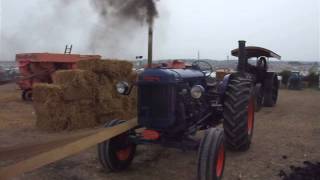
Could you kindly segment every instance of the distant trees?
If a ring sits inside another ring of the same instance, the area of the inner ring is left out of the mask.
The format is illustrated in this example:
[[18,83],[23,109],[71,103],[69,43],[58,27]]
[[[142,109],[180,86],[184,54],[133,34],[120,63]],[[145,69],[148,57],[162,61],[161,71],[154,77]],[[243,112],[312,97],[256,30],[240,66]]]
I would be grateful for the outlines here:
[[311,87],[319,87],[319,73],[314,72],[310,72],[309,75],[304,78],[304,80],[308,82],[308,86]]
[[309,72],[310,74],[313,73],[318,73],[320,65],[319,67],[319,64],[317,62],[313,63],[313,65],[309,68]]
[[[305,76],[302,78],[305,83],[305,87],[319,87],[319,75],[320,77],[320,73],[313,70],[308,72],[310,73],[306,76]],[[280,72],[279,75],[283,77],[282,78],[281,83],[285,85],[286,86],[288,85],[289,77],[291,76],[292,72],[289,70],[284,70]]]
[[305,79],[308,83],[309,87],[319,87],[319,66],[317,62],[315,62],[309,70],[309,72],[308,76],[305,77]]

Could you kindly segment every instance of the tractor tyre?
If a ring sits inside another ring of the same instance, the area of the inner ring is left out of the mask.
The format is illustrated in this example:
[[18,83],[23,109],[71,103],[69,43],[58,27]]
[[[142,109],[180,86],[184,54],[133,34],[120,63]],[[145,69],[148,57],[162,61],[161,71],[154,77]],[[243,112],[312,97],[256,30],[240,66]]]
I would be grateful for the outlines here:
[[27,90],[23,90],[22,95],[22,99],[25,101],[32,101],[32,89],[25,89]]
[[206,132],[202,140],[201,141],[198,153],[198,167],[197,171],[198,180],[218,180],[222,179],[224,169],[225,159],[224,133],[222,129],[220,128],[211,128],[206,131]]
[[263,95],[262,86],[261,84],[257,84],[255,87],[255,112],[259,112],[261,109],[263,105]]
[[233,74],[230,78],[226,91],[224,99],[224,110],[223,115],[224,119],[223,124],[225,134],[226,142],[226,147],[231,150],[238,151],[243,151],[248,150],[250,146],[253,133],[254,125],[255,106],[255,102],[254,87],[252,78],[244,75],[238,74]]
[[[103,142],[99,144],[98,145],[98,158],[103,168],[107,171],[117,172],[125,170],[130,166],[133,160],[136,150],[136,144],[135,144],[129,140],[129,137],[130,131],[129,131]],[[120,124],[126,121],[120,120],[113,120],[108,124],[104,127],[112,127],[119,124]]]
[[270,71],[267,75],[266,79],[264,80],[263,89],[264,93],[263,104],[265,107],[273,107],[276,105],[278,97],[279,82],[276,74],[274,73],[270,73]]

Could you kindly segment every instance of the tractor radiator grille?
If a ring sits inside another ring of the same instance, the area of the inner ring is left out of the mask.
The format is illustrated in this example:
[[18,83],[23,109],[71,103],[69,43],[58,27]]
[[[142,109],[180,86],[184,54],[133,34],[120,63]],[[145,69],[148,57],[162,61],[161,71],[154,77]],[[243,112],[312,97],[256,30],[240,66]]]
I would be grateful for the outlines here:
[[175,90],[174,86],[166,85],[140,85],[138,89],[138,116],[139,124],[146,127],[150,128],[159,129],[168,127],[174,123],[175,99]]

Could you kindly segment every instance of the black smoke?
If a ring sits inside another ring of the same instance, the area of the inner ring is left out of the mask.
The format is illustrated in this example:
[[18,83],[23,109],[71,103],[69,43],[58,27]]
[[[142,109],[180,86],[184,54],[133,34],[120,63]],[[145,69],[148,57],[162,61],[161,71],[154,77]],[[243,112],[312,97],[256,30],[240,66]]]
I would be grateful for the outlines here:
[[96,8],[100,15],[101,15],[102,19],[107,19],[109,15],[110,16],[117,16],[124,20],[132,19],[137,21],[138,22],[142,23],[146,22],[150,24],[151,23],[153,23],[154,18],[158,16],[158,12],[156,6],[156,4],[154,0],[92,0],[92,4],[94,8]]
[[[90,39],[89,49],[93,52],[97,52],[106,51],[108,55],[113,56],[111,57],[119,56],[123,53],[127,53],[131,56],[139,55],[144,53],[143,51],[138,54],[130,54],[130,48],[138,48],[142,49],[143,44],[133,45],[136,37],[147,36],[146,29],[146,25],[154,23],[154,19],[158,16],[158,12],[155,0],[90,0],[92,6],[99,16],[99,20],[96,27],[92,31]],[[148,43],[146,42],[138,42],[141,43]]]

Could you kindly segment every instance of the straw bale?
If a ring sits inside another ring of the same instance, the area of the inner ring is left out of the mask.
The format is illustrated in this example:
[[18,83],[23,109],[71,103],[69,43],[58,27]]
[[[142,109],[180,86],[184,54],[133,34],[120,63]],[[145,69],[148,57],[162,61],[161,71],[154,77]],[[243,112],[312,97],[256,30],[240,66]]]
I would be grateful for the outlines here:
[[104,75],[100,75],[98,79],[97,94],[97,101],[103,101],[107,100],[111,101],[113,97],[114,85],[115,84],[111,79]]
[[66,110],[64,114],[62,115],[66,116],[67,121],[67,125],[66,129],[69,130],[79,129],[86,128],[94,127],[98,125],[98,123],[96,119],[95,106],[89,101],[81,101],[83,102],[75,101],[77,102],[66,103]]
[[78,69],[85,70],[92,72],[97,72],[98,68],[99,68],[99,64],[101,60],[97,60],[99,59],[95,60],[82,60],[77,62],[76,64]]
[[53,84],[39,83],[37,83],[33,85],[33,101],[35,102],[39,102],[56,101],[61,101],[63,97],[63,90],[61,86]]
[[132,72],[132,65],[130,62],[114,60],[85,60],[77,63],[78,67],[82,70],[65,70],[57,71],[53,76],[53,80],[54,84],[39,84],[34,86],[34,105],[37,116],[37,127],[44,130],[52,131],[71,130],[92,127],[105,123],[113,119],[131,119],[137,115],[137,89],[134,88],[129,96],[125,96],[118,94],[115,87],[117,82],[121,81],[125,81],[131,84],[137,79],[137,73]]
[[133,66],[133,64],[127,61],[117,60],[104,60],[100,61],[100,67],[101,73],[102,73],[112,78],[123,77],[124,77],[131,73]]
[[63,91],[61,87],[62,86],[50,84],[35,84],[33,88],[33,103],[35,111],[35,112],[37,116],[36,126],[41,129],[46,130],[52,131],[60,130],[64,129],[66,125],[65,123],[66,121],[63,116],[60,115],[63,114],[64,110],[63,103],[64,105],[63,98]]
[[105,60],[83,60],[78,62],[77,65],[77,66],[79,69],[91,71],[98,74],[104,74],[111,78],[115,78],[123,76],[126,76],[131,73],[133,66],[133,65],[131,62],[122,60],[115,60],[107,59]]
[[114,118],[127,120],[133,118],[137,115],[136,109],[137,105],[137,93],[136,88],[134,88],[129,96],[127,96],[119,95],[114,89],[110,94],[110,91],[105,91],[105,93],[109,93],[109,95],[113,96],[110,98],[106,98],[103,96],[104,98],[98,98],[97,101],[97,116],[100,122],[104,123],[105,122],[109,120]]
[[98,85],[97,80],[97,76],[93,73],[88,71],[82,70],[60,70],[62,71],[57,71],[53,76],[53,80],[55,84],[60,84],[63,89],[64,93],[63,91],[64,99],[67,101],[77,100],[88,99],[93,99],[96,95],[96,89]]
[[85,103],[75,102],[68,102],[70,103],[62,102],[57,103],[55,102],[44,103],[35,103],[34,105],[37,115],[37,119],[36,126],[42,130],[51,131],[73,130],[77,129],[94,127],[100,124],[96,120],[96,115],[94,107],[90,102]]
[[33,89],[34,93],[34,107],[37,117],[36,126],[40,129],[48,131],[52,131],[71,130],[92,127],[99,125],[96,120],[95,103],[93,99],[87,100],[79,100],[70,102],[64,100],[63,96],[64,90],[60,85],[46,84],[36,84]]
[[120,117],[127,119],[133,118],[136,114],[137,94],[136,88],[133,88],[133,89],[130,95],[128,96],[121,95],[117,92],[115,87],[117,82],[121,81],[125,81],[131,84],[135,81],[137,77],[137,73],[130,73],[124,77],[119,77],[116,79],[112,80],[105,75],[101,75],[98,77],[100,77],[98,89],[97,104],[97,112],[98,116],[103,116],[106,114],[110,114],[110,112],[117,112],[119,113],[115,113]]
[[37,116],[36,126],[40,129],[48,131],[59,131],[67,129],[68,124],[68,120],[66,116],[65,115],[65,107],[63,103],[51,102],[43,104],[44,103],[39,103],[35,102],[34,105]]
[[133,83],[134,82],[138,80],[138,73],[134,71],[133,71],[129,74],[128,78],[129,82]]

